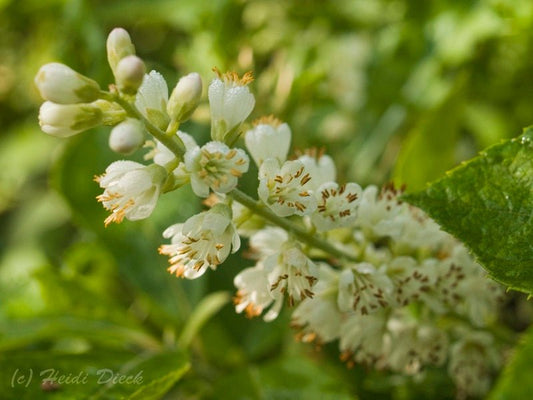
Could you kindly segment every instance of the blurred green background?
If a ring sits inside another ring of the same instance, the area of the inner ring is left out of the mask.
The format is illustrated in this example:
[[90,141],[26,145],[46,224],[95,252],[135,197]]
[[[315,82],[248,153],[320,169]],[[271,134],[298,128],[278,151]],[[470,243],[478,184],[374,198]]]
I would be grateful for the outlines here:
[[[127,29],[148,68],[160,71],[172,87],[179,77],[195,70],[203,76],[205,87],[212,77],[211,67],[255,72],[256,80],[251,86],[258,102],[251,118],[273,113],[292,127],[294,148],[323,147],[335,158],[341,181],[354,180],[364,185],[392,180],[414,191],[487,146],[516,135],[533,120],[533,3],[529,0],[347,0],[315,1],[81,0],[0,0],[0,267],[0,390],[5,399],[40,398],[46,394],[35,381],[27,388],[10,384],[14,369],[62,367],[64,371],[79,371],[91,364],[121,370],[126,365],[144,365],[145,383],[179,370],[189,356],[192,367],[167,398],[236,398],[337,399],[359,397],[376,399],[453,398],[453,389],[444,370],[428,370],[423,382],[357,368],[348,371],[339,361],[335,343],[319,351],[293,341],[288,314],[269,324],[235,314],[229,302],[192,338],[189,355],[184,355],[173,346],[196,311],[215,307],[225,298],[215,297],[201,304],[208,292],[233,291],[232,277],[251,262],[233,256],[220,268],[195,281],[182,281],[167,275],[165,258],[157,254],[163,228],[187,218],[201,207],[187,189],[164,196],[150,220],[103,228],[104,211],[94,198],[100,191],[92,179],[117,157],[107,148],[107,129],[94,130],[65,141],[41,133],[36,116],[41,102],[32,80],[42,63],[61,61],[105,86],[113,80],[106,61],[105,40],[113,26]],[[107,398],[133,394],[137,387],[66,385],[46,398]],[[208,110],[205,100],[193,119],[181,128],[204,141],[209,137]],[[243,182],[249,193],[254,193],[254,172]],[[516,330],[524,329],[525,317],[514,320]]]

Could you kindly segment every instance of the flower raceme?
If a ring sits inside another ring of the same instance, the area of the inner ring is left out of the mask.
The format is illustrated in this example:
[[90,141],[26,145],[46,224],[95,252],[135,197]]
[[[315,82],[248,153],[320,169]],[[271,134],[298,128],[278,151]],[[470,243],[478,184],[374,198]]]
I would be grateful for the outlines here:
[[[127,160],[113,162],[96,181],[104,191],[97,198],[110,213],[104,225],[149,218],[161,195],[190,184],[193,193],[211,208],[167,228],[162,235],[171,242],[161,245],[158,251],[169,258],[168,272],[182,278],[195,279],[212,272],[240,248],[241,236],[249,238],[253,265],[240,271],[234,278],[236,312],[270,321],[277,318],[286,302],[299,340],[321,344],[337,340],[341,357],[348,365],[359,363],[410,375],[420,374],[427,365],[440,366],[448,361],[448,370],[462,395],[484,395],[499,354],[498,343],[488,329],[495,317],[502,289],[488,278],[466,249],[420,210],[402,202],[394,185],[361,187],[356,182],[338,183],[333,158],[316,149],[290,157],[291,128],[272,116],[258,119],[244,134],[244,145],[258,168],[256,201],[237,189],[240,177],[248,171],[250,162],[247,152],[237,146],[241,127],[254,108],[255,100],[248,85],[253,81],[252,74],[221,73],[217,70],[208,90],[211,119],[211,141],[202,144],[179,125],[190,118],[201,100],[202,82],[197,72],[182,76],[169,97],[168,84],[157,70],[146,74],[127,31],[117,27],[107,38],[107,57],[116,82],[108,93],[101,90],[98,84],[60,63],[43,65],[34,82],[45,100],[38,117],[43,131],[63,138],[100,125],[113,125],[109,141],[111,149],[124,155],[139,151],[148,133],[154,137],[145,143],[147,165]],[[456,331],[447,321],[454,318],[461,321],[462,332]]]

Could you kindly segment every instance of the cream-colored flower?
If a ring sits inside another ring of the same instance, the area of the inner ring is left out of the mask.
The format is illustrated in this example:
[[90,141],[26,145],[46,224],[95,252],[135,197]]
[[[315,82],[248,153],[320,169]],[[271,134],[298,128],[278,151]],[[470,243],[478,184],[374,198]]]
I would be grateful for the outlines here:
[[276,214],[283,217],[293,215],[305,215],[309,214],[315,210],[317,205],[317,201],[309,189],[312,178],[300,161],[287,161],[281,166],[276,159],[269,158],[263,162],[259,171],[259,181],[258,194],[260,199]]
[[39,123],[43,131],[50,135],[58,137],[67,137],[72,136],[97,126],[103,123],[104,115],[102,111],[98,106],[97,102],[92,103],[72,104],[57,104],[50,101],[46,101],[41,106],[39,112]]
[[[156,140],[148,142],[148,146],[153,149],[145,155],[144,159],[153,159],[153,162],[164,167],[169,171],[172,171],[174,178],[174,187],[180,187],[190,182],[190,172],[187,170],[183,161],[178,161],[175,154],[159,141]],[[192,136],[179,130],[176,134],[184,144],[187,151],[190,151],[197,147],[196,142]]]
[[179,80],[172,93],[167,104],[167,112],[171,119],[180,122],[186,121],[191,115],[197,107],[201,97],[202,91],[202,81],[198,73],[190,73]]
[[338,272],[325,263],[319,263],[318,280],[313,290],[316,295],[312,298],[306,298],[300,303],[292,314],[291,327],[298,331],[296,338],[304,342],[314,342],[319,345],[335,340],[339,337],[340,330],[340,326],[343,316],[337,305],[338,281]]
[[142,146],[144,142],[145,130],[144,126],[138,119],[128,118],[126,120],[120,123],[113,128],[110,134],[108,142],[111,149],[116,152],[122,154],[131,154]]
[[245,132],[245,144],[256,164],[259,168],[265,159],[269,158],[275,158],[280,164],[286,161],[291,139],[291,132],[288,125],[271,116],[260,119],[254,122],[254,128]]
[[190,218],[183,224],[171,225],[163,234],[164,238],[171,238],[171,244],[163,245],[159,248],[159,253],[169,256],[170,266],[167,270],[179,277],[194,279],[203,275],[208,268],[215,270],[228,256],[232,252],[236,252],[240,246],[240,238],[231,220],[231,209],[227,205],[220,203],[213,206],[210,210],[197,214]]
[[145,74],[143,81],[137,92],[136,96],[135,105],[144,116],[152,123],[160,129],[165,130],[170,120],[166,110],[168,99],[168,87],[166,82],[162,75],[158,72],[153,70],[149,74]]
[[297,158],[304,166],[306,170],[313,178],[309,185],[309,190],[317,190],[322,185],[326,183],[336,181],[336,170],[335,165],[331,157],[315,149],[311,149],[304,154]]
[[210,189],[217,193],[226,193],[232,190],[237,186],[238,180],[248,169],[249,165],[249,159],[246,153],[242,149],[230,148],[223,143],[212,141],[201,147],[196,147],[192,150],[188,150],[185,155],[185,166],[190,173],[192,189],[197,196],[203,197],[207,197]]
[[98,99],[100,92],[100,88],[97,82],[80,74],[64,64],[58,63],[49,63],[41,67],[36,76],[34,81],[42,97],[46,100],[59,104],[89,103]]
[[250,114],[255,104],[255,100],[247,85],[254,80],[251,72],[246,73],[241,79],[235,72],[230,72],[222,74],[216,69],[217,76],[210,84],[208,90],[208,96],[210,105],[212,122],[211,129],[211,138],[216,141],[228,143],[232,143],[237,136],[236,131],[240,125]]
[[167,178],[167,173],[165,169],[157,164],[153,164],[148,166],[132,161],[117,161],[110,164],[103,175],[95,177],[95,181],[99,183],[100,187],[104,189],[104,193],[96,197],[111,214],[105,220],[106,226],[112,222],[120,223],[125,218],[132,220],[138,220],[146,218],[150,215],[155,207],[161,191],[161,187]]
[[462,335],[461,340],[451,346],[450,359],[448,366],[448,372],[455,383],[460,396],[464,398],[468,396],[475,397],[482,397],[489,391],[494,371],[501,363],[501,357],[494,345],[493,339],[491,335],[485,332],[467,332]]
[[377,311],[390,305],[390,296],[393,286],[391,281],[382,270],[379,270],[369,263],[363,262],[344,269],[340,274],[339,279],[339,289],[338,304],[341,311],[347,312],[353,310],[356,314],[366,315]]
[[390,334],[390,348],[387,360],[388,367],[395,371],[402,372],[406,374],[413,375],[419,373],[422,368],[427,365],[441,366],[447,358],[448,350],[448,339],[445,332],[434,326],[419,321],[411,320],[403,316],[399,318],[391,318],[388,322],[387,327]]
[[306,298],[313,298],[313,287],[317,280],[318,271],[316,266],[302,251],[296,243],[287,242],[278,252],[265,258],[262,262],[269,271],[268,278],[271,290],[288,296],[288,301],[290,306]]
[[380,310],[382,311],[367,315],[363,315],[352,313],[345,316],[341,323],[340,332],[339,346],[341,353],[341,359],[351,366],[355,363],[359,363],[368,366],[374,366],[383,368],[386,361],[386,326],[387,318],[384,310]]
[[355,183],[350,183],[340,186],[334,182],[328,182],[320,186],[315,193],[318,203],[316,211],[312,214],[311,219],[313,223],[319,231],[326,231],[341,227],[345,227],[353,225],[356,218],[357,208],[362,192],[361,187]]
[[238,314],[244,311],[249,318],[261,315],[266,308],[271,307],[263,317],[266,322],[274,319],[278,316],[283,303],[283,295],[278,291],[272,291],[268,276],[269,272],[260,261],[255,267],[247,268],[234,277],[234,283],[238,290],[234,300],[235,307]]
[[108,62],[114,74],[115,74],[116,68],[119,62],[124,58],[130,55],[135,55],[135,48],[132,42],[129,33],[125,29],[121,28],[114,28],[108,36],[106,43],[107,56]]

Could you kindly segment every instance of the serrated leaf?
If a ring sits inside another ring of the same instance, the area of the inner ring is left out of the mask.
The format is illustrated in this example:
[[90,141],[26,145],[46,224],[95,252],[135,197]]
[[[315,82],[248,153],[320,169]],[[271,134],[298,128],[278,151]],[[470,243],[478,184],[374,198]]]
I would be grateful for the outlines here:
[[504,400],[525,399],[530,398],[533,391],[533,381],[530,379],[533,374],[533,329],[529,329],[522,339],[522,343],[515,348],[510,361],[505,368],[490,395],[488,400]]
[[165,375],[160,378],[153,381],[148,385],[142,387],[131,395],[127,400],[153,400],[161,398],[165,393],[169,391],[176,382],[189,370],[190,366],[189,364],[186,364],[181,367]]
[[520,137],[492,146],[477,157],[449,172],[446,177],[432,184],[423,191],[403,196],[406,201],[423,209],[446,230],[464,242],[472,251],[494,279],[517,290],[533,294],[533,127],[528,127]]

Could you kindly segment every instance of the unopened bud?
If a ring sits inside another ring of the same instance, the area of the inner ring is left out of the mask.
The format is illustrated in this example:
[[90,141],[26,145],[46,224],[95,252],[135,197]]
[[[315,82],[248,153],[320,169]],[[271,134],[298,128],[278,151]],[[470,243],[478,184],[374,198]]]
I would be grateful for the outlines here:
[[64,64],[58,63],[50,63],[41,67],[36,76],[34,81],[42,97],[46,100],[61,104],[69,104],[91,102],[95,100],[99,97],[100,88],[97,82],[80,74]]
[[171,95],[167,105],[167,112],[172,119],[179,122],[182,122],[187,120],[197,107],[201,97],[202,91],[202,81],[200,75],[197,73],[190,73],[179,80]]
[[126,30],[122,28],[114,28],[110,33],[107,39],[106,47],[107,49],[107,56],[109,64],[112,70],[114,75],[116,75],[116,68],[120,60],[130,55],[135,55],[135,48],[131,40],[130,36]]
[[97,126],[101,124],[103,116],[102,111],[95,104],[57,104],[46,100],[42,105],[39,112],[39,123],[43,131],[50,135],[58,137],[68,137]]
[[132,95],[137,93],[138,88],[141,86],[145,72],[145,66],[143,61],[138,57],[134,55],[130,55],[120,60],[117,66],[115,75],[117,86],[121,92]]
[[136,150],[141,147],[144,142],[144,129],[142,123],[136,119],[128,118],[113,128],[109,137],[109,147],[114,151],[118,153],[127,155],[132,153]]

